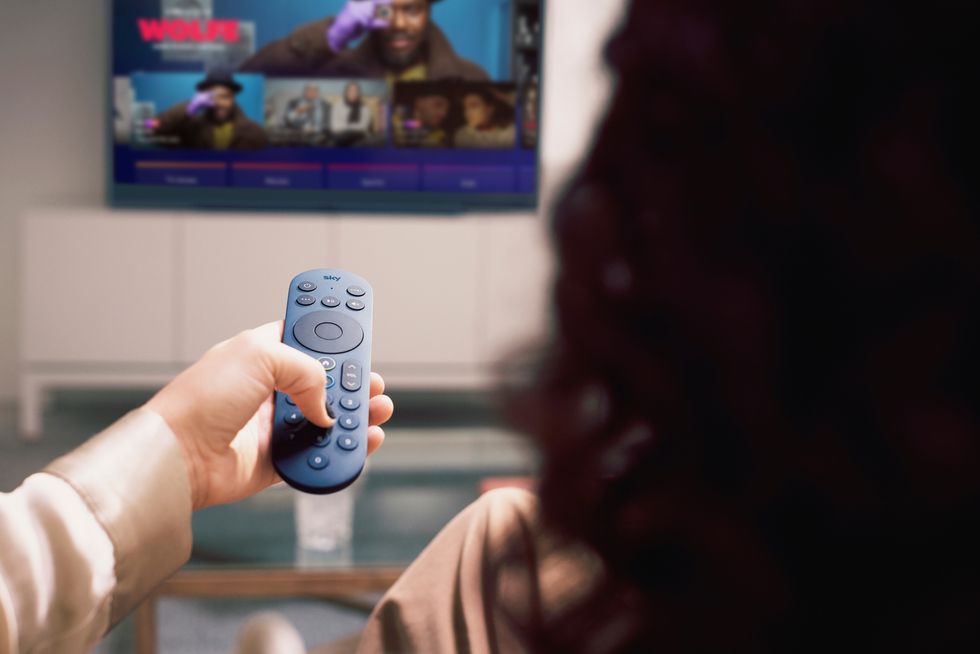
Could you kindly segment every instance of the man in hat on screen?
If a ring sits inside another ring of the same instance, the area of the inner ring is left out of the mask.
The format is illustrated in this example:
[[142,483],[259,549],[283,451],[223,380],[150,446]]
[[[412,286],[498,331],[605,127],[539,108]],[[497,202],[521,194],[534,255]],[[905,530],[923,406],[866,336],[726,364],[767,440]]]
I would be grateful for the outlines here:
[[[489,76],[480,66],[459,56],[444,33],[431,19],[431,5],[440,0],[348,0],[338,15],[302,26],[287,37],[265,46],[242,66],[242,70],[273,75],[366,78],[383,78],[393,81],[452,80],[489,81]],[[355,45],[356,40],[366,35],[364,39]]]
[[262,127],[250,120],[237,104],[236,97],[243,88],[230,73],[212,72],[196,86],[196,93],[190,101],[181,103],[167,110],[147,124],[153,139],[160,144],[179,148],[213,150],[240,150],[265,148],[268,144],[268,139]]

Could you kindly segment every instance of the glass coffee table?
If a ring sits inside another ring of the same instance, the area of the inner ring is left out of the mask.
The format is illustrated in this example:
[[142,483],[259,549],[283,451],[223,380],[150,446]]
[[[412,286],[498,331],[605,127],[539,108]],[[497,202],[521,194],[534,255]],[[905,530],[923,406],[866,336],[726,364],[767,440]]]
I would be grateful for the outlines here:
[[203,510],[194,516],[194,546],[191,561],[142,604],[135,617],[137,651],[141,654],[155,654],[157,647],[157,600],[163,597],[204,598],[309,598],[334,601],[369,611],[378,593],[384,593],[432,539],[457,513],[478,498],[481,480],[499,471],[472,471],[460,472],[414,472],[371,471],[346,492],[355,493],[352,546],[346,551],[327,554],[307,552],[297,548],[293,490],[279,486],[240,504]]

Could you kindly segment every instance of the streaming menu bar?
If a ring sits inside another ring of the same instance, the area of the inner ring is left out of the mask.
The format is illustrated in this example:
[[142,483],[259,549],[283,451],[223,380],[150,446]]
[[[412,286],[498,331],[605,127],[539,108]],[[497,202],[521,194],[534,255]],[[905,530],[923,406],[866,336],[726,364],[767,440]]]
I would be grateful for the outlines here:
[[151,185],[216,187],[225,186],[276,189],[320,189],[370,191],[414,191],[473,193],[534,193],[537,185],[536,168],[531,166],[497,165],[439,165],[347,163],[273,162],[203,162],[147,160],[135,162],[136,183]]

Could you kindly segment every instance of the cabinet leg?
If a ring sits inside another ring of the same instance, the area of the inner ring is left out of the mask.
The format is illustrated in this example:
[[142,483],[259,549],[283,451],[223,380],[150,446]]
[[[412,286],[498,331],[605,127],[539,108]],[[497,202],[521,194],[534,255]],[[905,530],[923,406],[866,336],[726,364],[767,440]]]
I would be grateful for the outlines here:
[[21,380],[19,402],[19,432],[21,439],[27,442],[35,442],[40,440],[42,431],[43,386],[36,378],[29,374],[24,374]]

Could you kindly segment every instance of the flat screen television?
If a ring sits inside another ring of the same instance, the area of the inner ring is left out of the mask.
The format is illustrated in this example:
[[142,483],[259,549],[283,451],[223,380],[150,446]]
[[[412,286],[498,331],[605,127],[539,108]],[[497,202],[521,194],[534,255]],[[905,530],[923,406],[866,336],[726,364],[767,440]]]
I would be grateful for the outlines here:
[[527,208],[537,205],[539,110],[544,0],[113,0],[112,7],[110,173],[109,196],[115,206],[398,211],[408,212]]

